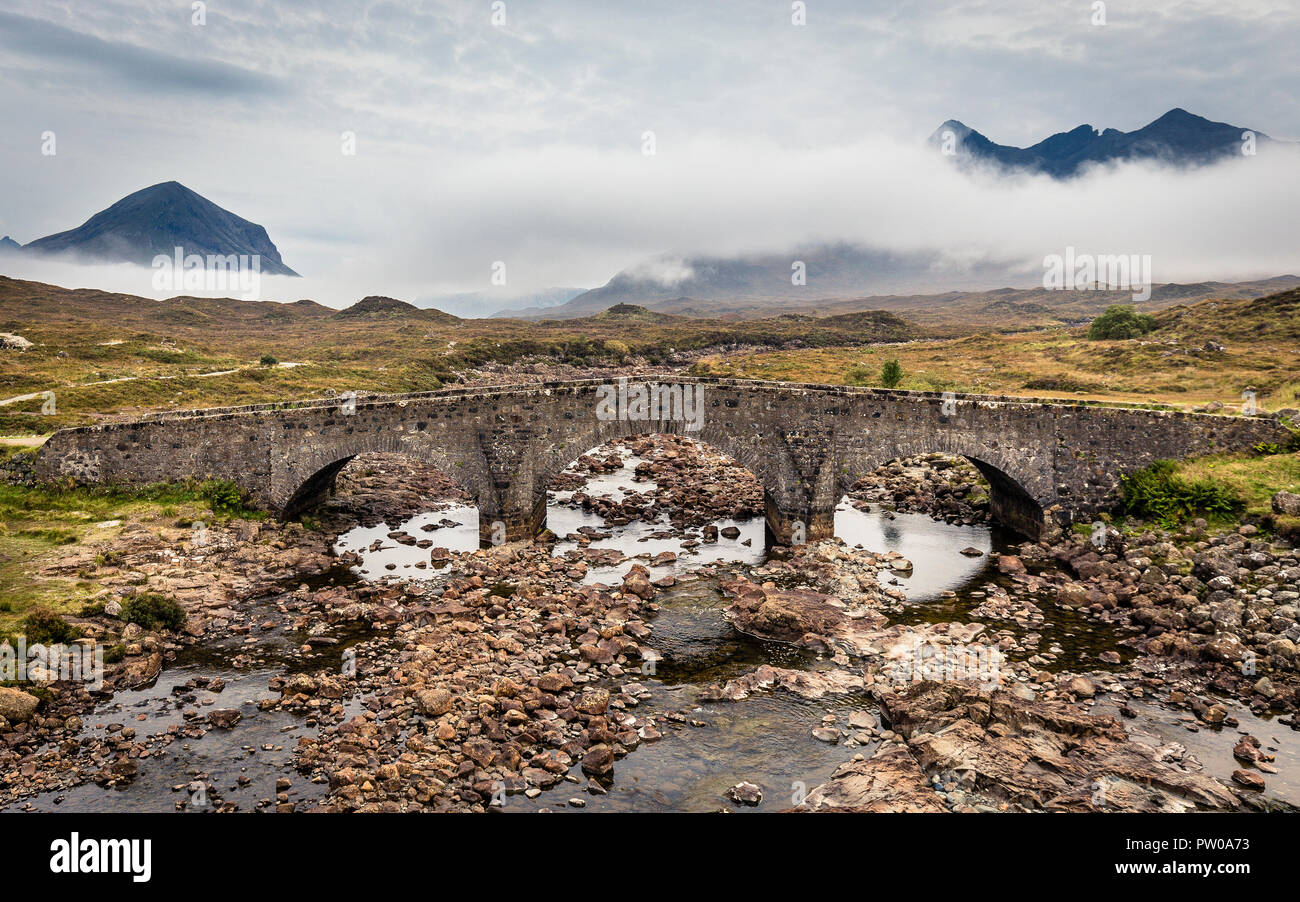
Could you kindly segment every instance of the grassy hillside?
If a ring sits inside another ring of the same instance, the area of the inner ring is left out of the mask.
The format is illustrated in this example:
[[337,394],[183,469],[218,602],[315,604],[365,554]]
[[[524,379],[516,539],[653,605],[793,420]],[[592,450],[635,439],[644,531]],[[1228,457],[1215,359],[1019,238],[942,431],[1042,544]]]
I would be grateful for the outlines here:
[[1294,289],[1264,298],[1205,301],[1157,313],[1156,330],[1142,338],[1119,341],[1088,341],[1086,325],[1009,333],[982,332],[948,340],[923,340],[886,348],[831,348],[809,351],[758,350],[707,356],[698,366],[698,371],[747,378],[872,384],[885,360],[897,357],[905,373],[901,388],[1016,394],[1160,404],[1189,409],[1219,402],[1227,413],[1241,409],[1244,390],[1254,390],[1257,404],[1265,410],[1300,407],[1300,290]]
[[[190,408],[320,396],[330,391],[433,391],[475,367],[532,358],[555,363],[613,365],[629,359],[689,363],[682,352],[754,346],[788,348],[851,345],[916,337],[915,328],[894,314],[867,311],[848,318],[774,317],[737,323],[666,316],[627,304],[584,319],[536,322],[502,319],[462,320],[437,310],[419,309],[390,298],[369,297],[341,312],[307,301],[284,303],[178,298],[162,301],[98,291],[72,290],[0,277],[0,331],[18,334],[36,344],[30,351],[0,350],[0,435],[32,434],[146,410]],[[53,416],[42,412],[50,390],[56,395]]]

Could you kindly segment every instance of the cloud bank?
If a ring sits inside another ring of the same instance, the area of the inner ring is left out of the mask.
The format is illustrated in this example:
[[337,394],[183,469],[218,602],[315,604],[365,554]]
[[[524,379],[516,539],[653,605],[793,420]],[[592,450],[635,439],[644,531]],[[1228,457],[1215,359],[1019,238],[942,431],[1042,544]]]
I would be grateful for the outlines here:
[[[22,242],[73,227],[131,191],[172,178],[266,228],[287,262],[306,279],[263,278],[264,296],[345,305],[372,293],[412,299],[471,292],[502,302],[553,286],[596,286],[624,268],[657,262],[662,279],[680,279],[664,259],[771,252],[827,241],[933,254],[937,267],[994,261],[1034,282],[1044,257],[1072,245],[1081,252],[1150,254],[1157,281],[1250,278],[1300,270],[1294,249],[1300,198],[1294,157],[1266,153],[1191,172],[1125,165],[1067,182],[956,173],[923,140],[945,118],[959,118],[1000,142],[1025,144],[1084,122],[1129,130],[1176,106],[1286,139],[1300,136],[1291,49],[1300,37],[1300,8],[1263,1],[1155,0],[1139,9],[1111,2],[1105,27],[1090,25],[1088,3],[945,0],[871,8],[834,0],[809,3],[807,26],[792,26],[787,3],[665,3],[654,8],[581,2],[507,2],[505,25],[494,28],[486,3],[268,5],[234,0],[208,4],[207,25],[193,26],[189,2],[110,0],[74,9],[36,0],[15,0],[0,18],[0,229]],[[0,273],[150,295],[149,272],[112,268],[72,269],[4,259]],[[59,136],[56,157],[39,152],[46,130]],[[356,155],[343,154],[343,133],[355,134]],[[654,155],[643,154],[645,132],[653,132]]]

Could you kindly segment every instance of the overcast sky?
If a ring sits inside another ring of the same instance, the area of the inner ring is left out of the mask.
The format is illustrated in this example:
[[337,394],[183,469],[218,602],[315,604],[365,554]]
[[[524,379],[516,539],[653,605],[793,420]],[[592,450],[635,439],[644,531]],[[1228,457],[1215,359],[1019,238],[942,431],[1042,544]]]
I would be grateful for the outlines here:
[[[1187,175],[1130,166],[1062,186],[1039,179],[972,178],[954,173],[922,142],[946,118],[960,119],[997,142],[1024,145],[1083,123],[1132,131],[1174,107],[1290,140],[1300,139],[1300,4],[1292,0],[1110,0],[1100,27],[1090,0],[806,1],[806,25],[794,25],[789,0],[682,2],[352,2],[282,3],[209,0],[201,26],[188,0],[5,1],[0,21],[0,228],[23,243],[76,225],[131,191],[172,178],[265,228],[302,281],[273,280],[272,297],[345,304],[372,292],[407,298],[489,289],[493,262],[505,261],[509,294],[559,285],[591,287],[652,254],[776,250],[815,240],[847,240],[962,256],[1033,260],[1072,244],[1099,253],[1152,253],[1157,280],[1268,275],[1300,269],[1295,253],[1300,192],[1294,160],[1244,159]],[[144,276],[49,271],[47,280],[148,293]],[[41,155],[45,131],[56,133],[56,155]],[[356,133],[356,155],[342,153],[342,133]],[[655,154],[642,152],[646,131],[654,132]]]

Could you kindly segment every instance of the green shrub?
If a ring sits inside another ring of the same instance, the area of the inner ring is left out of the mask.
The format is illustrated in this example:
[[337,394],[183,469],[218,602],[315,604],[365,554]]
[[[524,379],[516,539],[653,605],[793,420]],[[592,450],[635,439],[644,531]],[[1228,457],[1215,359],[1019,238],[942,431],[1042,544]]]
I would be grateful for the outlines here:
[[259,360],[260,365],[265,366],[276,366],[279,362],[275,356],[269,353],[263,353]]
[[153,592],[143,592],[129,598],[123,603],[120,618],[123,622],[135,623],[147,630],[154,630],[161,627],[171,630],[178,630],[186,621],[187,617],[183,608],[172,598]]
[[208,503],[212,511],[218,515],[233,516],[243,516],[250,512],[246,495],[239,487],[232,482],[224,480],[211,480],[202,484],[201,491],[202,496]]
[[1176,462],[1167,460],[1160,460],[1143,469],[1121,478],[1123,503],[1126,513],[1143,518],[1156,520],[1167,527],[1198,516],[1223,517],[1239,513],[1245,508],[1245,500],[1234,490],[1210,479],[1186,480],[1178,475]]
[[880,375],[880,381],[883,386],[888,389],[893,389],[902,381],[903,373],[900,363],[896,358],[892,358],[883,364]]
[[621,360],[627,357],[630,352],[630,348],[625,342],[611,339],[604,342],[605,351],[614,357]]
[[1089,340],[1118,340],[1136,338],[1151,332],[1156,324],[1153,316],[1146,314],[1139,314],[1132,305],[1112,305],[1092,322],[1087,336]]
[[79,638],[80,633],[56,613],[43,609],[35,609],[23,619],[23,632],[29,646],[38,643],[45,645],[68,644]]

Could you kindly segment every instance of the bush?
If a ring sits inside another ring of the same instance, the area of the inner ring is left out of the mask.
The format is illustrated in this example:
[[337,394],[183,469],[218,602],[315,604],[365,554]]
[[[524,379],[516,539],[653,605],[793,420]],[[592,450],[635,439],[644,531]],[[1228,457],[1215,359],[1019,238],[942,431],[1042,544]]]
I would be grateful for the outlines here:
[[264,353],[259,360],[260,365],[265,366],[276,366],[279,362],[275,356],[269,353]]
[[184,609],[172,598],[153,592],[143,592],[129,598],[123,603],[120,618],[123,622],[135,623],[147,630],[155,630],[160,627],[175,631],[184,625],[187,619]]
[[1151,332],[1155,327],[1155,319],[1151,315],[1138,313],[1132,305],[1112,305],[1092,322],[1087,336],[1089,340],[1118,340],[1136,338]]
[[901,366],[896,358],[892,358],[886,361],[882,367],[880,375],[880,381],[883,386],[888,389],[893,389],[902,381],[903,373]]
[[221,480],[212,480],[201,484],[201,494],[215,514],[230,516],[242,516],[250,511],[245,494],[239,487],[232,482]]
[[606,340],[604,346],[607,353],[620,360],[625,359],[630,353],[630,348],[626,343],[618,340]]
[[1189,481],[1178,475],[1176,462],[1161,460],[1121,479],[1124,510],[1128,513],[1142,518],[1158,520],[1166,528],[1197,516],[1226,516],[1239,513],[1245,508],[1245,500],[1235,491],[1210,479]]
[[28,646],[39,643],[44,645],[69,644],[77,639],[80,634],[58,614],[44,609],[37,609],[28,614],[23,621],[23,630]]

